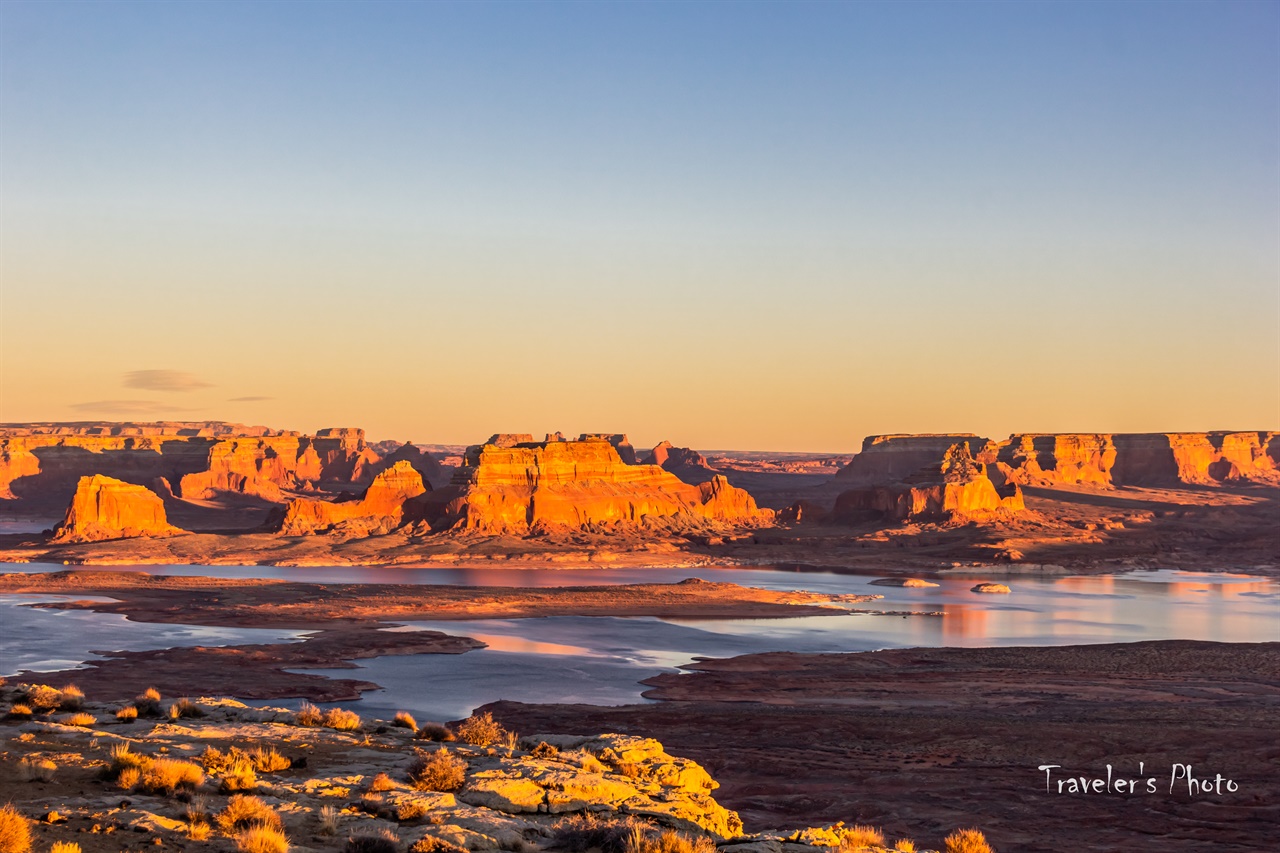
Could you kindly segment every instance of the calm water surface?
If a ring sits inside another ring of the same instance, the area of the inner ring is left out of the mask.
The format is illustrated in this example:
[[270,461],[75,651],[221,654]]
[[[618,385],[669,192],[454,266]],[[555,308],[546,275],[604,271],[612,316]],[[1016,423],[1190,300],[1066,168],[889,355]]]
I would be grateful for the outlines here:
[[[407,623],[400,630],[434,630],[477,637],[490,647],[460,655],[390,656],[359,662],[359,671],[315,670],[316,674],[361,678],[387,686],[366,695],[359,707],[377,716],[408,708],[428,718],[451,719],[466,715],[477,705],[503,698],[534,702],[628,703],[639,700],[640,680],[702,657],[722,657],[764,651],[829,652],[917,646],[1053,645],[1179,639],[1255,642],[1280,639],[1280,583],[1252,576],[1160,570],[1112,576],[1000,576],[966,572],[931,578],[941,586],[921,589],[873,586],[875,576],[790,568],[608,569],[576,570],[532,569],[285,568],[250,566],[138,566],[151,574],[284,579],[325,583],[385,583],[544,587],[677,581],[688,576],[772,589],[884,595],[882,600],[852,608],[943,612],[943,617],[858,614],[777,619],[693,620],[642,618],[568,617]],[[52,657],[50,649],[30,649],[26,638],[41,631],[0,631],[6,671],[11,653],[41,660],[74,658],[81,648],[147,648],[212,642],[206,635],[168,642],[191,631],[225,631],[224,642],[263,642],[241,638],[247,631],[122,623],[122,618],[80,613],[80,644]],[[1011,595],[982,595],[969,592],[975,582],[1000,579],[1014,589]],[[61,564],[26,564],[4,568],[32,572],[64,570]],[[17,608],[37,620],[56,612]],[[112,633],[110,643],[94,639],[98,630]],[[94,617],[117,620],[99,626]]]

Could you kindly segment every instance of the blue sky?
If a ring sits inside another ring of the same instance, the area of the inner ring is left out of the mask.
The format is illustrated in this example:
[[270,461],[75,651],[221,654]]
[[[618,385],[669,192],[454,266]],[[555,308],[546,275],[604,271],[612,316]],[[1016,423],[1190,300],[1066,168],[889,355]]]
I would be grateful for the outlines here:
[[[614,430],[707,447],[852,448],[870,431],[1278,428],[1280,422],[1280,3],[20,3],[0,4],[0,279],[4,302],[0,420],[93,418],[97,402],[121,416],[219,417],[300,428],[357,422],[374,432],[426,441],[470,441],[494,431]],[[120,386],[128,371],[187,370],[208,387],[146,396]]]

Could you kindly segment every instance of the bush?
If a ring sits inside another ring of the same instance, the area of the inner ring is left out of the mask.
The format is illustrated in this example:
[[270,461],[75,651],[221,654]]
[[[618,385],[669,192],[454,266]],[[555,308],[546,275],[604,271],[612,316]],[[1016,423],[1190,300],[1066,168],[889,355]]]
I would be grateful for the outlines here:
[[252,761],[246,755],[234,759],[220,772],[219,790],[224,793],[230,793],[257,790],[258,782]]
[[231,835],[256,827],[267,827],[283,832],[283,824],[279,815],[266,803],[258,797],[246,795],[233,795],[227,805],[216,817],[217,826],[225,833]]
[[855,850],[867,847],[883,847],[884,839],[882,832],[873,827],[865,825],[855,825],[851,827],[844,827],[840,832],[841,839],[840,850],[844,851]]
[[333,805],[326,805],[321,807],[318,813],[319,831],[321,835],[330,836],[337,834],[338,822],[338,811]]
[[898,853],[916,853],[916,847],[913,840],[904,838],[896,841],[893,848]]
[[23,758],[20,764],[20,771],[23,781],[31,782],[36,781],[45,782],[52,781],[58,766],[50,759],[38,759],[34,757],[28,756]]
[[306,727],[315,727],[320,726],[323,720],[323,714],[318,707],[309,702],[304,702],[294,716],[294,723],[299,726]]
[[957,829],[944,839],[945,853],[993,853],[992,849],[986,840],[984,834],[976,828]]
[[472,715],[457,726],[457,737],[466,743],[483,747],[488,747],[502,740],[506,732],[492,717],[491,713],[487,712],[478,716]]
[[72,842],[56,841],[51,846],[50,853],[81,853],[81,848],[79,844]]
[[117,786],[124,790],[129,790],[140,784],[142,772],[139,767],[126,767],[120,771],[116,778]]
[[466,761],[450,753],[444,746],[433,752],[427,753],[419,752],[410,765],[408,772],[410,784],[417,790],[436,792],[454,792],[461,788],[465,781]]
[[292,765],[292,761],[272,747],[267,748],[257,747],[249,754],[254,769],[260,772],[275,772],[290,769]]
[[342,853],[397,853],[398,849],[399,839],[391,830],[385,828],[376,833],[355,835],[349,837]]
[[381,772],[372,777],[370,781],[367,790],[374,793],[392,790],[396,785],[388,774]]
[[235,836],[237,849],[241,853],[287,853],[289,844],[283,830],[277,828],[264,826],[254,826],[239,833]]
[[406,822],[416,820],[425,816],[429,810],[429,806],[421,800],[413,799],[406,799],[397,804],[395,815],[396,820],[400,822]]
[[187,839],[195,841],[203,841],[208,839],[212,833],[212,828],[210,824],[203,822],[192,822],[187,824]]
[[529,752],[534,758],[546,759],[553,758],[558,756],[560,751],[558,748],[543,741],[541,741]]
[[97,723],[96,717],[84,712],[80,712],[69,715],[63,722],[67,725],[78,727],[91,727]]
[[50,711],[59,707],[61,703],[61,691],[46,685],[29,685],[23,695],[23,703],[41,712]]
[[58,706],[60,710],[69,711],[79,711],[83,706],[85,696],[82,690],[72,683],[61,688]]
[[646,840],[651,825],[633,816],[617,818],[603,818],[588,812],[568,816],[558,821],[552,828],[553,846],[575,853],[582,853],[596,847],[603,853],[643,853],[631,849]]
[[203,783],[205,777],[201,768],[194,763],[168,758],[159,758],[150,761],[147,765],[141,768],[140,788],[145,791],[172,794],[180,789],[193,790]]
[[0,808],[0,853],[29,853],[31,846],[31,824],[11,803]]
[[332,708],[325,712],[323,718],[323,726],[342,731],[353,731],[359,729],[361,722],[359,715],[354,712],[348,711],[338,708]]
[[665,830],[656,836],[649,835],[643,829],[635,828],[629,834],[625,843],[626,853],[715,853],[716,849],[711,839],[705,836],[701,836],[694,840],[672,830]]
[[466,853],[465,849],[443,839],[427,834],[409,848],[409,853]]
[[17,703],[12,705],[8,713],[8,717],[21,719],[26,718],[30,718],[34,713],[32,707],[26,704]]
[[135,698],[134,705],[137,709],[140,715],[144,717],[157,717],[161,716],[161,695],[157,689],[152,687],[147,689],[144,693]]
[[205,716],[205,711],[198,704],[187,698],[181,698],[169,707],[168,712],[169,718],[175,720],[185,718],[200,718]]
[[118,709],[115,713],[116,719],[123,722],[130,722],[136,720],[139,714],[138,708],[132,704]]
[[416,732],[418,728],[416,721],[410,713],[404,711],[400,711],[395,714],[393,721],[393,726],[406,728]]
[[421,725],[416,732],[416,738],[426,740],[438,742],[453,742],[456,738],[452,731],[447,727],[441,724],[432,722],[428,722]]
[[110,762],[107,766],[105,772],[107,778],[119,779],[125,770],[133,770],[138,771],[138,775],[134,777],[134,785],[140,776],[141,768],[147,764],[151,759],[147,756],[132,752],[127,742],[113,746],[110,752]]

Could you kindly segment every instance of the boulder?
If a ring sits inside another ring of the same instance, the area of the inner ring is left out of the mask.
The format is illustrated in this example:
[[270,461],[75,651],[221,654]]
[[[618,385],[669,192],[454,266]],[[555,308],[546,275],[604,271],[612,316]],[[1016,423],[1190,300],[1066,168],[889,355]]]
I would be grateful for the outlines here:
[[140,537],[166,537],[186,532],[168,524],[163,499],[147,488],[100,475],[81,478],[63,521],[53,531],[54,542],[77,543]]

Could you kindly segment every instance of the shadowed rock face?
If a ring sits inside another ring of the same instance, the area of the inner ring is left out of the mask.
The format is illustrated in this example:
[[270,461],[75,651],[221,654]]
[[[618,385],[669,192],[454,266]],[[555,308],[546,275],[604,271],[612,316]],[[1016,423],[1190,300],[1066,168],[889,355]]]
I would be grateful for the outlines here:
[[899,483],[860,487],[844,492],[836,499],[835,514],[847,516],[858,511],[875,511],[895,520],[979,520],[1022,513],[1025,509],[1021,492],[1016,484],[1008,484],[1003,491],[999,490],[987,475],[987,466],[974,460],[967,441],[951,445],[944,453],[940,464],[926,465]]
[[432,502],[437,504],[436,526],[521,534],[547,528],[575,528],[604,523],[643,524],[646,518],[672,518],[704,519],[734,525],[754,525],[772,522],[772,511],[759,509],[749,494],[730,485],[721,477],[700,487],[690,485],[655,465],[632,465],[625,463],[612,443],[602,438],[574,441],[530,442],[507,448],[491,444],[469,448],[464,466],[455,473],[454,482]]
[[64,520],[54,531],[53,541],[70,543],[99,541],[122,538],[168,536],[185,532],[168,523],[162,498],[146,488],[99,475],[81,478]]
[[952,446],[962,443],[969,445],[971,450],[987,445],[988,441],[971,433],[930,435],[887,435],[869,436],[864,439],[862,451],[836,474],[836,481],[853,485],[881,485],[901,481],[924,468],[938,466]]
[[340,484],[367,483],[380,471],[404,459],[425,475],[439,475],[438,466],[430,457],[408,444],[384,459],[366,443],[362,429],[323,429],[314,435],[221,423],[200,424],[166,423],[151,424],[38,424],[0,427],[0,498],[58,505],[67,500],[80,477],[97,474],[139,484],[150,484],[161,478],[171,485],[174,496],[189,500],[204,500],[226,495],[247,495],[275,502],[284,501],[283,491],[326,483]]
[[644,460],[644,464],[657,465],[679,477],[682,481],[698,484],[711,480],[717,473],[710,465],[705,456],[690,448],[676,447],[666,440],[655,446]]
[[290,501],[278,523],[274,525],[284,535],[302,535],[338,529],[356,535],[371,535],[390,532],[403,522],[405,502],[429,491],[421,475],[409,461],[402,460],[378,474],[359,500],[339,502],[301,498]]

